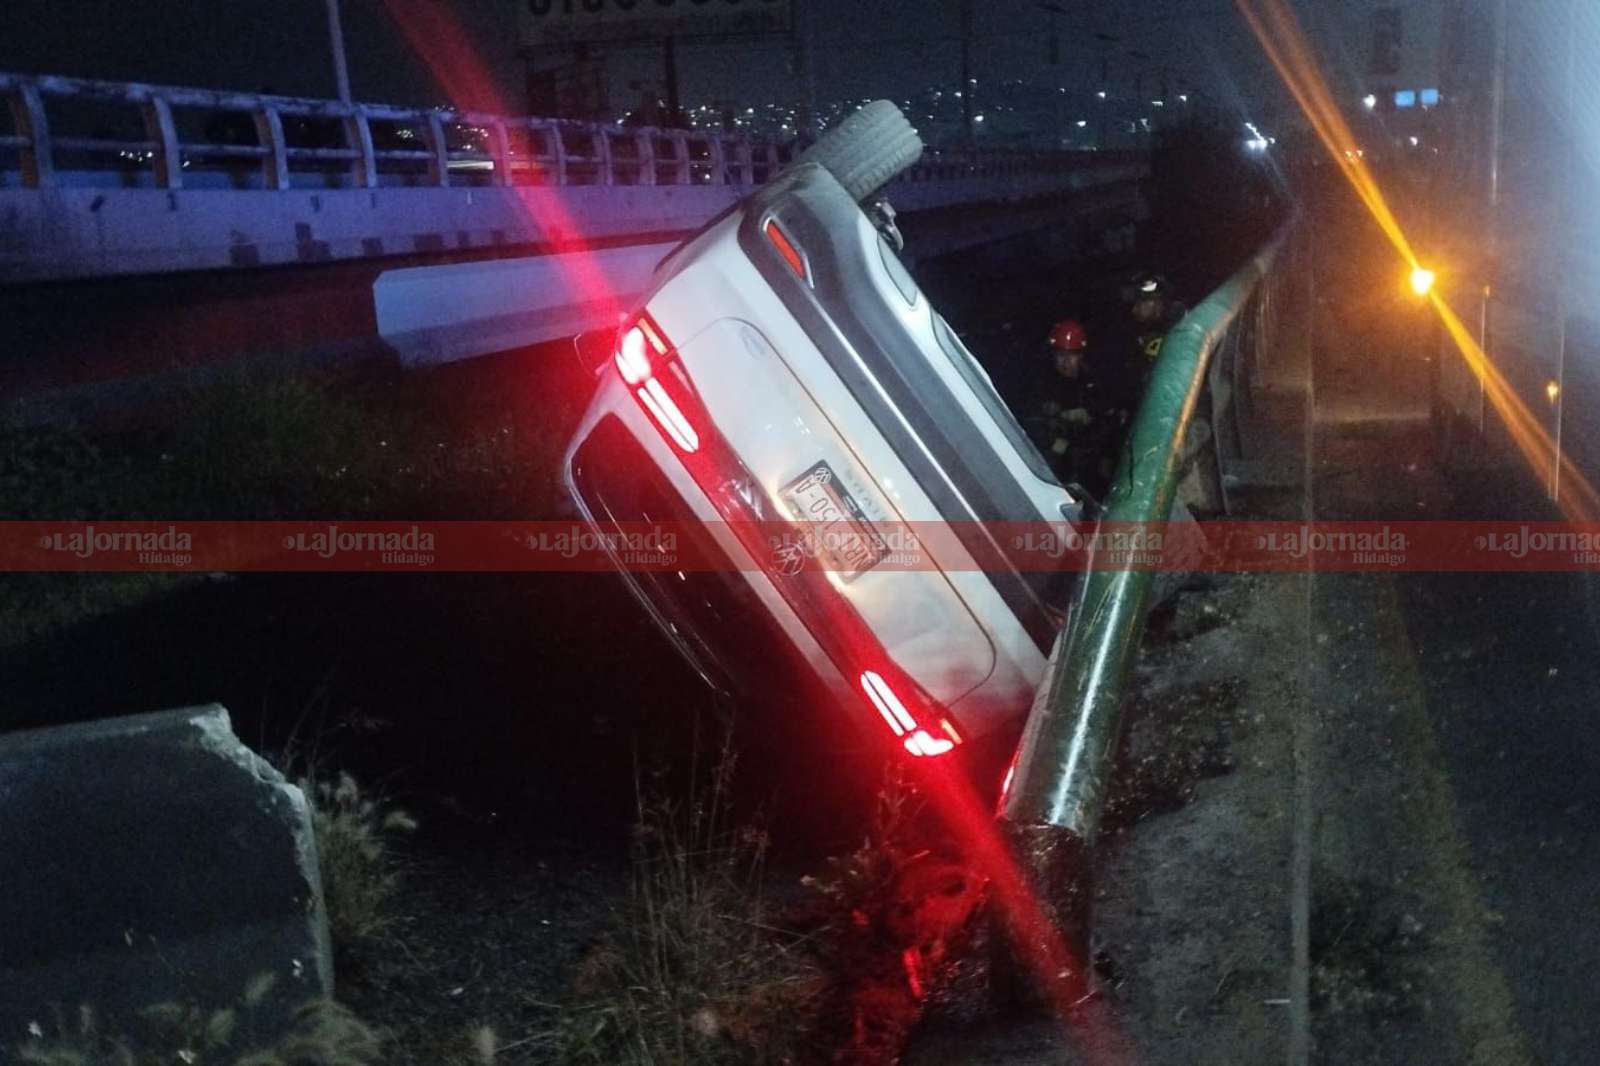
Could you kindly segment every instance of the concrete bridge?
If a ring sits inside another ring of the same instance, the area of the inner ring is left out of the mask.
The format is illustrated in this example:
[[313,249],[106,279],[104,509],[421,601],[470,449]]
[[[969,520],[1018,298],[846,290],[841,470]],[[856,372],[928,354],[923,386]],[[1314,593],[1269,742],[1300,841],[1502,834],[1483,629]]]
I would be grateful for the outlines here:
[[[0,74],[0,94],[12,121],[0,133],[0,310],[18,329],[0,364],[0,401],[81,391],[97,384],[256,353],[330,359],[385,350],[408,363],[442,362],[542,343],[609,321],[641,291],[653,267],[671,246],[789,162],[791,147],[718,132],[656,129],[194,89]],[[1055,245],[1066,252],[1138,217],[1142,156],[1118,153],[1037,153],[933,149],[889,189],[917,257],[925,259],[1046,229],[1066,234]]]

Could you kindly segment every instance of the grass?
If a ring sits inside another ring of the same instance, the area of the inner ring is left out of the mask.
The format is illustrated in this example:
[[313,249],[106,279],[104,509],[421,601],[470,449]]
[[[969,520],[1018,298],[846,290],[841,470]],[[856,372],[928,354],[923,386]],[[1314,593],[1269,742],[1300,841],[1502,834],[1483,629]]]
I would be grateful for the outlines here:
[[174,410],[130,428],[0,424],[0,519],[204,520],[235,519],[530,518],[546,513],[553,495],[559,426],[547,416],[533,417],[500,395],[459,397],[447,385],[427,378],[246,368],[230,370],[186,391]]
[[[549,517],[556,494],[560,420],[530,414],[499,393],[464,396],[432,378],[237,369],[188,390],[158,424],[89,428],[67,424],[27,425],[0,422],[0,521],[210,520],[517,519]],[[199,578],[188,573],[13,573],[0,576],[0,651],[61,631],[72,624],[156,597]]]
[[633,876],[626,907],[616,926],[581,964],[571,1001],[563,1007],[554,1027],[537,1040],[552,1061],[577,1064],[782,1063],[808,1059],[812,1021],[822,993],[823,977],[800,939],[781,928],[761,889],[767,841],[761,830],[730,825],[729,786],[735,760],[725,747],[707,781],[695,788],[686,804],[641,797],[634,843]]
[[417,824],[408,814],[363,791],[348,773],[340,773],[335,781],[301,777],[298,783],[310,803],[330,935],[336,955],[347,955],[364,944],[387,934],[393,925],[395,901],[401,887],[400,863],[391,843],[396,835],[414,830]]
[[640,801],[631,895],[614,928],[580,965],[571,999],[561,1007],[555,1027],[534,1039],[550,1061],[563,1063],[678,1064],[780,1064],[893,1061],[934,986],[945,980],[983,899],[983,883],[928,841],[930,826],[923,801],[899,767],[890,768],[859,847],[826,861],[822,874],[800,880],[809,893],[776,903],[763,892],[764,834],[731,826],[726,801],[734,759],[725,749],[706,782],[686,804]]
[[257,1009],[276,983],[273,974],[264,974],[251,981],[236,1004],[213,1010],[190,1004],[164,1003],[144,1008],[124,1031],[110,1032],[91,1008],[82,1006],[71,1023],[63,1023],[52,1036],[35,1024],[31,1038],[14,1049],[15,1061],[26,1066],[196,1066],[375,1066],[382,1061],[382,1036],[341,1005],[327,1000],[313,1001],[296,1010],[289,1028],[262,1041],[253,1031]]

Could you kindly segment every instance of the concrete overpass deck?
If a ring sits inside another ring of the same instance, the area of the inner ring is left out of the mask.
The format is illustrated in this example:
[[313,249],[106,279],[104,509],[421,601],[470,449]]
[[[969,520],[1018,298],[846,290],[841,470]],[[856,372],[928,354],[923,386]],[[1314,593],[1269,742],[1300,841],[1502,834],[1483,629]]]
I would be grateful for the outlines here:
[[[240,355],[288,355],[318,358],[385,351],[409,363],[441,362],[546,342],[607,322],[639,293],[664,252],[788,162],[792,147],[717,132],[618,127],[613,125],[0,73],[0,93],[12,122],[0,134],[0,308],[25,328],[0,364],[0,398],[31,395]],[[931,150],[889,189],[919,256],[930,257],[1050,227],[1109,228],[1139,214],[1144,158],[1123,153]]]

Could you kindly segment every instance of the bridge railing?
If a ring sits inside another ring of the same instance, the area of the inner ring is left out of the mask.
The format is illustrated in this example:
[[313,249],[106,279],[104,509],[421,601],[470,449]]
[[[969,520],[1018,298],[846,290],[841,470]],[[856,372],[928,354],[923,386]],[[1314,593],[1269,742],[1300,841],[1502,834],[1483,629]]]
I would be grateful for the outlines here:
[[715,132],[631,127],[445,109],[419,109],[282,96],[0,73],[0,91],[11,117],[11,129],[0,133],[0,152],[26,187],[97,183],[96,175],[112,175],[112,184],[174,189],[187,186],[249,188],[493,185],[744,185],[762,182],[789,158],[785,146]]
[[[767,180],[791,159],[792,147],[742,135],[499,115],[449,109],[420,109],[275,95],[0,73],[0,95],[11,118],[9,131],[0,126],[0,184],[37,188],[69,186],[268,189],[549,185],[654,186],[753,185]],[[902,179],[920,182],[1062,174],[1105,159],[1105,154],[932,149]]]

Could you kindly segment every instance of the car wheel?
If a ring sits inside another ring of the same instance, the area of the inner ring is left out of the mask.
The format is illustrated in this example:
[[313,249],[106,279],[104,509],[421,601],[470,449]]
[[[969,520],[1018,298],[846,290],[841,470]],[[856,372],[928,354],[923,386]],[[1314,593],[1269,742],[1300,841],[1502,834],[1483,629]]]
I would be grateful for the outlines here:
[[865,105],[825,134],[796,160],[796,164],[815,163],[822,165],[856,201],[863,202],[920,158],[923,148],[919,135],[896,105],[887,100],[878,100]]

